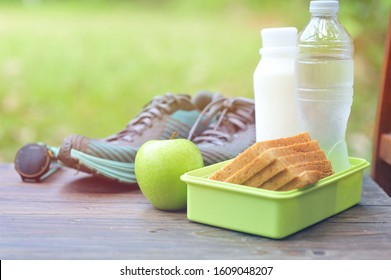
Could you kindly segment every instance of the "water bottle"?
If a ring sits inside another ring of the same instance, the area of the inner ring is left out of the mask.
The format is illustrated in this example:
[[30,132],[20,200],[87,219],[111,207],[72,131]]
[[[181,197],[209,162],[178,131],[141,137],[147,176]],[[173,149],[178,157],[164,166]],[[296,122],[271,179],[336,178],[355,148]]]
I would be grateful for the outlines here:
[[299,118],[297,110],[295,94],[295,76],[294,71],[297,48],[296,47],[297,29],[293,27],[284,27],[280,28],[268,28],[261,30],[262,44],[262,48],[260,49],[261,59],[253,75],[256,124],[256,140],[261,141],[292,136],[301,132]]
[[297,36],[298,53],[296,63],[296,90],[300,120],[303,130],[307,131],[313,139],[317,140],[331,162],[335,173],[349,168],[349,162],[347,145],[345,139],[347,125],[353,99],[353,82],[354,78],[353,45],[352,38],[337,18],[339,7],[339,1],[310,1],[310,7],[311,19],[307,25]]

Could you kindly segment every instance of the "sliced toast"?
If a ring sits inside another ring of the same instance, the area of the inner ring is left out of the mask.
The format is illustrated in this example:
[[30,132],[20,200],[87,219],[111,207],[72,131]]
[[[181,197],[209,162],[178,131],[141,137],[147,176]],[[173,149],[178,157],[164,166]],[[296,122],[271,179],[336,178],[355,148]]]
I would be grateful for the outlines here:
[[[241,184],[254,187],[258,187],[270,179],[278,174],[287,170],[291,167],[302,167],[314,162],[321,163],[327,161],[325,154],[322,150],[317,150],[315,151],[306,152],[298,153],[291,153],[280,156],[275,158],[267,167],[260,170],[260,171],[253,175],[243,182],[239,183]],[[268,151],[263,154],[264,155],[268,153]],[[267,160],[270,157],[266,157]]]
[[320,161],[310,162],[306,164],[299,166],[292,166],[281,172],[262,184],[263,185],[257,186],[263,189],[274,190],[289,190],[298,187],[303,187],[307,184],[311,184],[315,182],[320,179],[332,174],[332,169],[330,161],[326,160]]
[[[268,149],[259,155],[254,157],[254,158],[241,168],[239,169],[226,179],[223,181],[236,184],[242,184],[258,173],[260,173],[263,169],[267,169],[274,168],[276,165],[270,165],[276,161],[287,164],[288,162],[283,160],[286,156],[293,155],[303,155],[304,153],[320,151],[319,145],[317,141],[311,141],[282,147],[272,148]],[[326,159],[326,155],[322,152],[315,155],[319,156],[314,160]],[[301,156],[298,160],[304,160],[305,162],[305,157]],[[295,160],[291,158],[290,161]],[[244,184],[249,186],[249,184]],[[258,185],[253,187],[257,187]]]
[[314,170],[306,170],[295,177],[295,178],[278,189],[276,190],[281,191],[287,191],[304,187],[313,184],[326,177],[332,174],[330,173],[325,173],[320,171]]
[[231,162],[215,172],[208,178],[215,180],[224,181],[235,173],[240,169],[244,168],[247,164],[254,160],[254,158],[271,148],[282,147],[295,144],[307,142],[312,141],[309,135],[306,131],[297,135],[290,137],[273,140],[258,142],[249,147],[247,150],[240,154]]

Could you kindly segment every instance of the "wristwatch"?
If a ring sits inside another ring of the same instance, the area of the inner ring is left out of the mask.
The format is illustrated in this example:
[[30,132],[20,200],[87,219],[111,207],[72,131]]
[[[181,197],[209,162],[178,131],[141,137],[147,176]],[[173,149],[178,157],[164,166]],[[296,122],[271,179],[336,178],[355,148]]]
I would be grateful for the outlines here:
[[31,143],[33,144],[28,144],[19,149],[15,157],[15,161],[14,162],[16,171],[18,172],[21,177],[23,181],[32,181],[39,182],[43,180],[58,170],[60,166],[57,161],[56,157],[52,149],[45,144],[41,143]]

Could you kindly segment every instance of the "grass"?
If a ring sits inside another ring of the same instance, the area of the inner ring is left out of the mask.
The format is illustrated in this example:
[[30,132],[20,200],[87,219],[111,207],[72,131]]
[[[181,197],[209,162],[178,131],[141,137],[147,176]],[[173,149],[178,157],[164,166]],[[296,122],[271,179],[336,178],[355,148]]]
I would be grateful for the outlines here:
[[[143,105],[155,96],[168,92],[193,94],[204,89],[221,92],[228,96],[253,97],[252,74],[259,60],[258,50],[261,45],[259,34],[260,28],[276,26],[296,26],[300,29],[308,19],[306,1],[276,8],[268,0],[264,6],[249,1],[244,5],[234,1],[132,1],[50,1],[46,3],[29,0],[23,5],[11,1],[0,4],[0,161],[12,161],[18,148],[27,143],[39,141],[58,146],[64,137],[74,133],[94,137],[102,137],[120,130],[140,111]],[[349,124],[348,141],[352,155],[370,159],[371,140],[382,56],[382,44],[378,46],[376,52],[370,49],[371,44],[365,41],[355,24],[354,17],[347,16],[362,49],[356,47],[356,84],[355,99]],[[288,12],[293,9],[303,9],[301,14]],[[384,34],[386,26],[382,26],[380,34]]]

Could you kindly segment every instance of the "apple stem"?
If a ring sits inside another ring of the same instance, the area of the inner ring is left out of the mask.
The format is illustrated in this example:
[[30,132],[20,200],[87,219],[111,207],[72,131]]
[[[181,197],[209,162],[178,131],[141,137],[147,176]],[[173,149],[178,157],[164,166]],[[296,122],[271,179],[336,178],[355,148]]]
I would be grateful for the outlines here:
[[171,135],[170,140],[176,139],[175,138],[178,134],[178,132],[176,131]]

